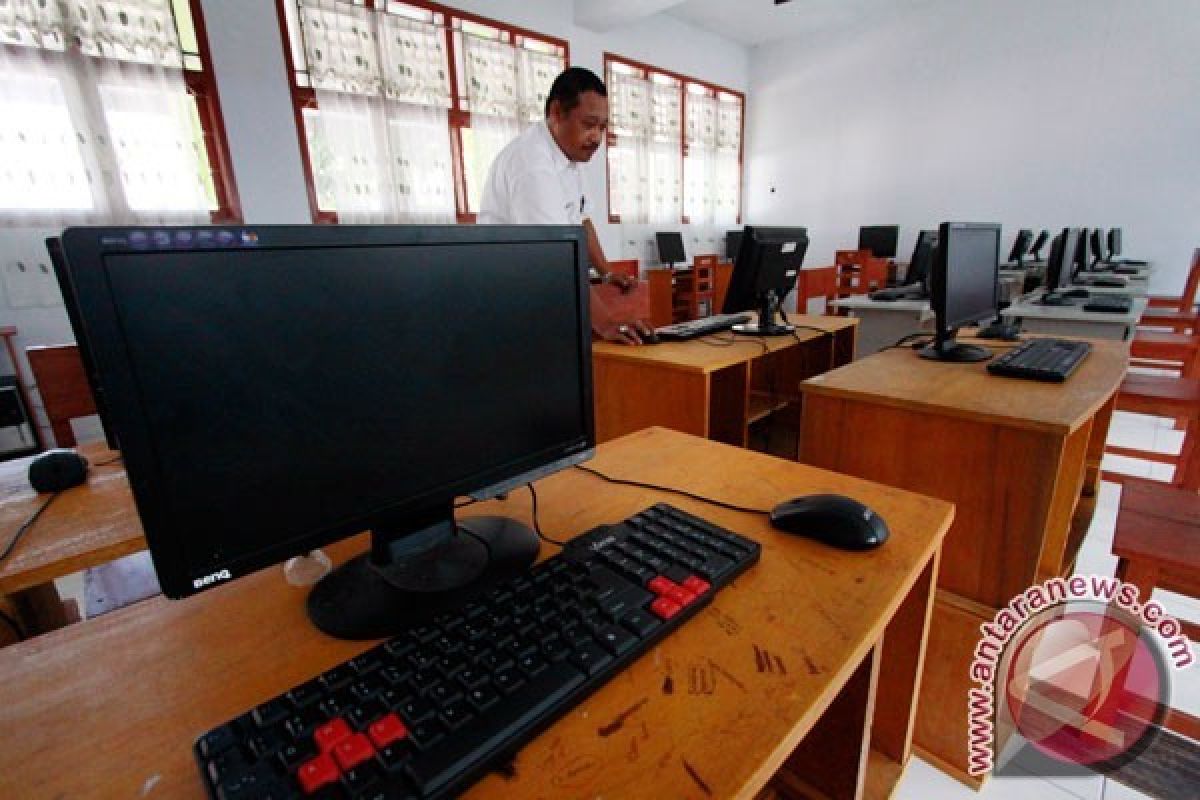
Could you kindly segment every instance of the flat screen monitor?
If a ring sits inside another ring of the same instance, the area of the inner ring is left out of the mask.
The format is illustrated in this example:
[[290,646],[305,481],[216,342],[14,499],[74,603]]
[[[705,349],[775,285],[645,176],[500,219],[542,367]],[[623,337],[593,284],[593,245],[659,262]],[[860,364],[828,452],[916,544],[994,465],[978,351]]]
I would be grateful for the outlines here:
[[1105,242],[1106,238],[1103,229],[1095,228],[1090,232],[1091,267],[1094,268],[1100,263],[1109,261],[1109,257],[1105,250]]
[[538,537],[524,525],[506,517],[454,516],[456,497],[488,498],[590,457],[594,447],[586,241],[579,226],[316,226],[208,228],[75,228],[61,238],[83,325],[76,334],[90,343],[160,584],[167,596],[180,598],[368,529],[371,550],[324,577],[308,595],[308,615],[321,630],[342,638],[381,638],[461,604],[466,596],[524,572],[538,553]]
[[893,225],[885,225],[881,226],[860,226],[858,245],[858,250],[870,250],[876,258],[894,258],[896,254],[899,231],[899,226]]
[[922,357],[936,360],[966,362],[987,360],[992,354],[986,348],[954,342],[956,328],[995,313],[998,299],[998,274],[1001,228],[1000,224],[944,222],[939,228],[937,255],[931,277],[931,306],[936,318],[935,338],[933,343],[919,352]]
[[[107,408],[104,394],[86,338],[77,336],[76,345],[108,447],[113,450],[119,449],[115,433],[108,419]],[[60,239],[56,236],[45,239],[48,254],[52,263],[68,317],[73,330],[78,331],[82,329],[82,324]]]
[[1057,291],[1069,285],[1072,267],[1079,239],[1079,229],[1064,228],[1062,232],[1054,237],[1047,266],[1045,285],[1046,291],[1051,292]]
[[660,262],[669,266],[686,263],[686,258],[682,235],[678,232],[657,232],[656,239]]
[[743,233],[742,229],[727,231],[725,241],[725,255],[727,259],[734,260],[738,253]]
[[1033,241],[1033,233],[1031,229],[1021,229],[1015,238],[1008,257],[1008,262],[1022,265],[1025,258]]
[[1049,230],[1043,229],[1037,236],[1030,249],[1030,256],[1033,261],[1037,262],[1041,260],[1041,251],[1048,241],[1050,237]]
[[1076,237],[1076,244],[1073,260],[1066,262],[1070,267],[1070,271],[1067,275],[1066,279],[1067,283],[1075,283],[1074,278],[1088,269],[1089,228],[1078,229]]
[[1122,228],[1111,228],[1108,233],[1108,249],[1111,259],[1121,255],[1122,251]]
[[723,313],[734,313],[750,310],[758,311],[758,320],[754,323],[733,326],[735,332],[751,335],[783,335],[792,333],[794,326],[776,323],[776,316],[785,297],[794,288],[809,242],[806,228],[746,226],[743,235],[723,307]]
[[935,256],[938,238],[938,230],[924,230],[919,233],[908,268],[905,275],[905,286],[920,285],[927,291],[928,289],[929,275]]

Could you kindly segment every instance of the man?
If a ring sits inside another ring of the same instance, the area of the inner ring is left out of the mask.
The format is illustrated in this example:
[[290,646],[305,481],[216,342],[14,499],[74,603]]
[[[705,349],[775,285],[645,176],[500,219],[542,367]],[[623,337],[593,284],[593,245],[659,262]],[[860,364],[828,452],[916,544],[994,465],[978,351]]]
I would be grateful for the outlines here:
[[[597,75],[582,67],[569,67],[555,79],[546,100],[544,121],[535,124],[507,145],[495,158],[483,190],[478,220],[479,224],[582,224],[586,232],[589,261],[605,282],[616,284],[626,292],[634,287],[635,279],[611,272],[591,220],[591,203],[585,192],[580,164],[589,161],[599,148],[607,127],[608,108],[606,86]],[[607,338],[634,343],[640,343],[638,332],[649,333],[644,324],[632,320],[600,334]]]

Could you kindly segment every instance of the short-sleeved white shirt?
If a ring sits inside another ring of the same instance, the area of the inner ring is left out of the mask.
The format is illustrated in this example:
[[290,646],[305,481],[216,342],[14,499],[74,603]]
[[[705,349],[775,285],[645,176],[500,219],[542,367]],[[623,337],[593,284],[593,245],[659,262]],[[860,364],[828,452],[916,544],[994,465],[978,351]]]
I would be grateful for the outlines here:
[[580,164],[569,159],[554,140],[544,120],[539,121],[507,145],[496,157],[490,169],[482,195],[478,221],[482,224],[579,224],[590,216],[590,202],[586,195]]

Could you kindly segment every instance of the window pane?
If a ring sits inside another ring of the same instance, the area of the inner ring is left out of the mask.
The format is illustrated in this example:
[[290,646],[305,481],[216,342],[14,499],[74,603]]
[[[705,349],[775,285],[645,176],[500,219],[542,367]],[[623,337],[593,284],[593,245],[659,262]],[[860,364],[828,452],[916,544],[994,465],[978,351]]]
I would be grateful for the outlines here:
[[496,156],[519,132],[515,121],[482,115],[474,115],[472,119],[472,127],[461,129],[464,170],[467,183],[468,209],[469,213],[478,213],[483,188],[491,165]]
[[197,172],[200,178],[207,203],[208,211],[215,211],[219,208],[216,195],[213,172],[205,145],[204,133],[195,98],[190,98],[189,114],[194,146]]
[[172,8],[181,48],[185,54],[199,54],[199,46],[188,0],[172,0]]
[[25,78],[8,75],[5,79],[0,117],[0,208],[11,210],[88,210],[94,206],[75,128],[72,124],[60,83],[52,79]]
[[316,192],[318,209],[324,211],[336,211],[336,200],[335,183],[337,171],[333,153],[324,135],[324,128],[319,121],[321,111],[306,107],[302,112],[305,128],[311,166]]

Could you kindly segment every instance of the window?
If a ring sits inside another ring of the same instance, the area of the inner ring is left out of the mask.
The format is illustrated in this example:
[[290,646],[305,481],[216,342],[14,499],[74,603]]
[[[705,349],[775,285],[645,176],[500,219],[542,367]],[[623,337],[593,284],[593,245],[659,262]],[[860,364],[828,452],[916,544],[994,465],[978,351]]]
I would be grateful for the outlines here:
[[298,126],[315,220],[329,222],[469,222],[475,219],[486,175],[496,154],[528,125],[541,119],[551,82],[568,64],[567,42],[431,3],[387,0],[279,0]]
[[604,55],[610,110],[608,145],[610,222],[661,224],[690,223],[716,227],[739,223],[742,165],[743,94],[612,55]]
[[70,3],[9,0],[0,7],[0,217],[29,224],[74,222],[125,223],[145,222],[232,221],[240,217],[201,20],[192,0],[74,0]]

